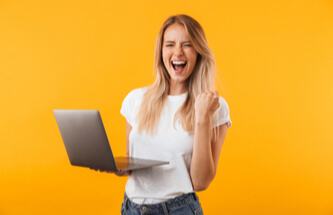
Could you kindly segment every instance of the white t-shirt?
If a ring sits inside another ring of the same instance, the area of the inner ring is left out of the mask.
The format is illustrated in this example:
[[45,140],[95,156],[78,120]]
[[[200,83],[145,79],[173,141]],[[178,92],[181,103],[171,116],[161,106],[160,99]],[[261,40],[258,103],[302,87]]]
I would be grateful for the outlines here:
[[[125,190],[128,197],[134,202],[138,204],[152,204],[161,202],[183,194],[193,192],[193,189],[189,172],[192,154],[193,142],[193,135],[184,130],[178,120],[175,124],[173,120],[175,114],[187,97],[187,93],[173,96],[168,96],[159,121],[155,134],[151,135],[144,132],[139,133],[137,129],[138,125],[136,117],[140,107],[143,96],[148,88],[140,88],[131,91],[125,98],[122,104],[121,113],[132,127],[129,137],[129,155],[133,157],[166,161],[169,161],[169,164],[133,171],[128,178]],[[214,115],[214,126],[218,126],[226,123],[229,127],[231,124],[228,105],[224,99],[219,97],[220,107]]]

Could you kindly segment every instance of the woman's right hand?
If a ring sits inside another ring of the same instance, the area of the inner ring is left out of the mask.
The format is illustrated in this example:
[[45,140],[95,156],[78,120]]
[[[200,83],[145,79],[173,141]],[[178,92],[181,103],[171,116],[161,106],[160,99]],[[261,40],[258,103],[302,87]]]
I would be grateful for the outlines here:
[[131,170],[125,171],[120,170],[115,172],[113,171],[102,170],[100,169],[89,168],[89,169],[100,172],[113,173],[118,176],[128,176],[130,175],[132,171]]
[[133,172],[131,170],[125,171],[120,170],[114,173],[118,176],[128,176]]

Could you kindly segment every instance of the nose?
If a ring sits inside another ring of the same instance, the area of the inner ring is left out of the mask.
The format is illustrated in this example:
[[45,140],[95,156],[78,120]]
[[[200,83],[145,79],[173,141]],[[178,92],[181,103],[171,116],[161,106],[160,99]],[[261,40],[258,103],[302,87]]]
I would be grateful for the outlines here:
[[175,51],[175,55],[178,56],[182,56],[184,54],[182,46],[178,44],[177,46],[176,44]]

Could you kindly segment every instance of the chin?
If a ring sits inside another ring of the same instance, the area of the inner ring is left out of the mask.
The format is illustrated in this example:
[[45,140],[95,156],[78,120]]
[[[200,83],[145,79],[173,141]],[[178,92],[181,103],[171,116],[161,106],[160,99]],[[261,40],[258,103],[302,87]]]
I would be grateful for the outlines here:
[[176,82],[182,83],[182,82],[186,81],[186,78],[184,76],[174,75],[170,77],[172,78],[171,79]]

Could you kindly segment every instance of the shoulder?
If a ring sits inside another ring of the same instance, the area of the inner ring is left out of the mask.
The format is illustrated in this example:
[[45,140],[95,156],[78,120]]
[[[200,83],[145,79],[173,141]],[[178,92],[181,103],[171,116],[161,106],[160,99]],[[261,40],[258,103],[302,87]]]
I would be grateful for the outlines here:
[[214,118],[214,127],[218,126],[222,124],[227,123],[228,127],[232,126],[231,125],[230,111],[229,106],[225,98],[221,96],[219,96],[219,102],[220,106],[216,112],[215,111]]
[[138,96],[142,96],[147,90],[147,87],[139,87],[141,88],[136,88],[128,92],[127,96],[134,97]]
[[225,98],[221,96],[219,96],[219,101],[220,107],[227,109],[229,109],[229,106]]
[[122,103],[121,110],[120,108],[120,113],[124,116],[129,124],[133,126],[135,122],[135,116],[138,110],[141,103],[142,99],[143,96],[146,91],[146,88],[144,87],[140,88],[137,88],[130,91],[125,97]]
[[143,96],[147,90],[147,87],[143,87],[139,88],[136,88],[128,92],[127,95],[126,95],[124,100],[132,101],[135,100],[140,100]]

